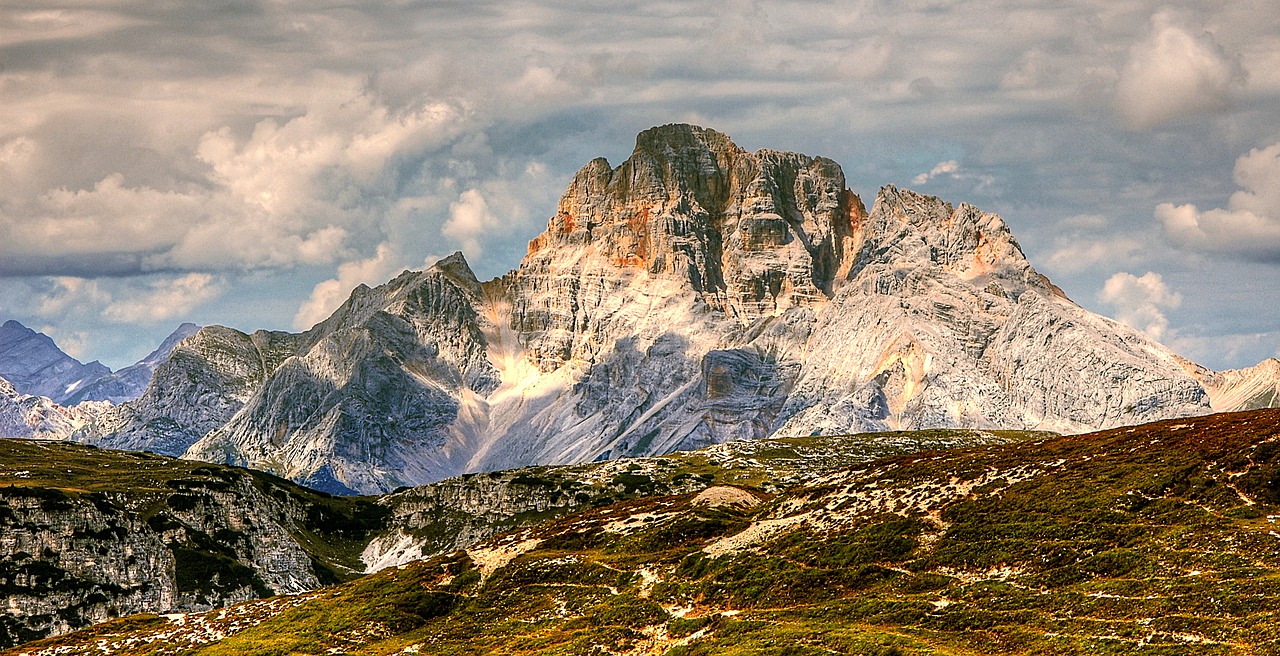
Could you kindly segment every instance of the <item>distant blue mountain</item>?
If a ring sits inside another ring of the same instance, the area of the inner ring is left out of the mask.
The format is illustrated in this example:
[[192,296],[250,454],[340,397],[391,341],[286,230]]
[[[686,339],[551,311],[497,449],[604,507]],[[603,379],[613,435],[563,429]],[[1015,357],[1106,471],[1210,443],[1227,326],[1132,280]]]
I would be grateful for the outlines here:
[[149,382],[157,365],[168,357],[179,341],[199,330],[194,324],[183,324],[163,342],[161,346],[142,361],[113,373],[109,368],[97,361],[82,363],[61,350],[50,337],[27,327],[17,321],[9,320],[0,326],[0,377],[8,381],[18,393],[46,397],[61,405],[72,405],[91,400],[106,400],[118,403],[137,398]]

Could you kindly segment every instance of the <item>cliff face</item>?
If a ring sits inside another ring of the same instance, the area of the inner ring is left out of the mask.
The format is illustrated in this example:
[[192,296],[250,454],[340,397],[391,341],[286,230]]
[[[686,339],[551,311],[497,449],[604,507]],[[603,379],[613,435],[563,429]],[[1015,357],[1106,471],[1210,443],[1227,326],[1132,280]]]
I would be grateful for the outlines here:
[[831,160],[764,150],[750,154],[713,130],[675,124],[643,132],[630,159],[616,167],[598,158],[579,171],[519,268],[496,280],[480,284],[460,254],[372,289],[360,286],[333,316],[300,336],[207,328],[178,348],[143,396],[82,433],[81,440],[261,468],[334,492],[379,492],[468,472],[662,453],[739,439],[927,427],[1034,428],[1074,432],[1210,411],[1206,386],[1181,359],[1150,338],[1076,306],[1030,265],[1005,223],[995,215],[893,187],[882,188],[868,211]]
[[368,501],[327,499],[278,479],[251,472],[173,460],[147,454],[108,452],[76,445],[5,440],[0,449],[0,547],[0,585],[8,604],[0,619],[0,645],[8,645],[139,612],[184,612],[212,609],[263,596],[300,592],[345,579],[363,567],[354,557],[385,514]]
[[720,133],[680,124],[642,132],[632,157],[615,169],[599,158],[578,171],[545,232],[530,243],[528,255],[514,275],[512,322],[522,334],[530,358],[545,372],[554,370],[571,359],[592,360],[600,351],[599,335],[624,334],[635,327],[634,316],[615,316],[612,307],[636,304],[659,281],[687,294],[720,317],[746,324],[788,308],[818,305],[829,299],[834,285],[849,268],[858,243],[854,232],[865,212],[859,199],[845,188],[843,173],[833,161],[791,153],[743,151]]

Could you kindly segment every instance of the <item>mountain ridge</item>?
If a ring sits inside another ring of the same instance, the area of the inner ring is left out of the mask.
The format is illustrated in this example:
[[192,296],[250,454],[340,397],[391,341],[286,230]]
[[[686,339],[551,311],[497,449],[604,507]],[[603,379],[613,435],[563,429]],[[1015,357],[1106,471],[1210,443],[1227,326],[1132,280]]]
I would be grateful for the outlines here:
[[[143,360],[114,372],[96,362],[83,366],[60,350],[51,338],[10,319],[0,329],[0,361],[5,371],[17,372],[16,378],[24,382],[22,389],[0,374],[0,437],[31,437],[41,439],[66,439],[79,431],[89,430],[105,415],[110,413],[112,405],[135,399],[145,392],[157,367],[166,360],[181,341],[197,331],[198,325],[183,323]],[[49,392],[53,397],[38,392]],[[74,380],[67,384],[68,376]]]
[[668,125],[641,132],[631,157],[615,168],[600,157],[580,169],[519,267],[493,281],[479,282],[460,253],[376,287],[359,286],[333,315],[302,334],[253,333],[207,327],[161,366],[148,392],[75,437],[92,443],[258,467],[336,493],[385,491],[466,472],[662,453],[745,438],[934,427],[1037,428],[1074,432],[1211,411],[1209,390],[1183,360],[1142,333],[1079,308],[1029,263],[1005,222],[993,214],[890,186],[882,187],[869,211],[847,186],[839,165],[825,158],[766,150],[748,153],[719,132],[694,126]]
[[0,325],[0,376],[6,379],[15,389],[24,394],[47,397],[57,403],[63,404],[74,395],[77,390],[111,373],[109,368],[97,361],[83,363],[60,350],[52,338],[25,326],[15,320],[9,320]]

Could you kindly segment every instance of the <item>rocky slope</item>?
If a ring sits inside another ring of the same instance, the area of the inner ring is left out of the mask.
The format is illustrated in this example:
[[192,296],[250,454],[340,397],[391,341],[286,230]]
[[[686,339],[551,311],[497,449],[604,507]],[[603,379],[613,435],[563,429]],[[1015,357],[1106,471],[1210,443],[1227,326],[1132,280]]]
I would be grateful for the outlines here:
[[1004,431],[934,430],[835,436],[819,436],[731,442],[696,451],[682,452],[660,457],[630,458],[577,465],[532,467],[460,476],[381,497],[377,502],[390,512],[386,529],[369,542],[361,556],[369,572],[463,549],[495,534],[542,523],[558,516],[635,498],[697,492],[714,485],[748,486],[764,494],[773,494],[834,471],[892,455],[980,445],[992,445],[1045,437],[1045,433]]
[[13,440],[0,441],[0,586],[9,602],[0,617],[0,647],[132,613],[188,612],[286,592],[302,592],[355,575],[469,547],[501,531],[532,526],[558,516],[627,499],[700,490],[715,484],[749,485],[767,494],[838,469],[890,454],[1033,439],[1038,434],[965,431],[926,431],[869,435],[813,437],[731,443],[698,452],[561,467],[540,467],[459,477],[375,499],[328,497],[262,473],[140,453],[106,450],[62,443]]
[[1217,372],[1208,372],[1202,379],[1210,395],[1212,405],[1215,410],[1222,411],[1250,410],[1264,408],[1280,407],[1280,360],[1272,358],[1250,368]]
[[1268,654],[1277,648],[1280,553],[1277,544],[1280,409],[1166,421],[1097,433],[894,457],[835,472],[771,496],[749,487],[716,486],[697,493],[640,499],[591,510],[493,538],[469,549],[375,574],[319,594],[256,601],[219,614],[137,617],[22,648],[20,654],[146,654],[162,647],[194,655],[244,653],[453,654],[613,653],[618,654],[1099,654]]
[[0,444],[0,588],[7,603],[0,613],[0,645],[7,646],[137,612],[181,612],[205,610],[274,594],[301,592],[350,578],[365,568],[357,556],[388,513],[368,500],[328,497],[265,474],[139,453],[111,452],[73,444],[4,439]]
[[932,427],[1035,429],[1074,432],[1210,412],[1210,393],[1188,364],[1145,335],[1076,306],[1030,265],[1005,223],[992,213],[891,187],[881,189],[870,209],[846,187],[842,170],[831,160],[765,150],[747,153],[717,131],[673,124],[641,133],[631,158],[616,167],[597,158],[576,174],[548,225],[517,269],[494,281],[479,283],[460,254],[372,289],[361,286],[333,316],[300,336],[206,328],[176,352],[144,395],[79,435],[85,441],[261,468],[332,492],[380,492],[468,472],[656,454],[739,439]]

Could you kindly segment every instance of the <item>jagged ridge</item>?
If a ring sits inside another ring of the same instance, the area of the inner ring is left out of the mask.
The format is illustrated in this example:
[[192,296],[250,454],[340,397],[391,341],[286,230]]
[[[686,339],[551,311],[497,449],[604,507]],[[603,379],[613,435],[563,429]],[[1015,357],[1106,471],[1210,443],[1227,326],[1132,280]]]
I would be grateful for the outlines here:
[[361,286],[332,317],[302,335],[205,329],[160,369],[148,393],[80,437],[107,445],[148,449],[261,468],[332,491],[376,492],[466,472],[660,453],[746,438],[930,427],[1035,428],[1072,432],[1209,412],[1209,394],[1184,361],[1144,335],[1078,307],[1030,265],[1004,222],[996,215],[889,186],[881,189],[870,211],[847,189],[839,166],[827,159],[764,150],[749,154],[716,131],[674,124],[642,132],[630,159],[616,167],[598,158],[577,173],[545,230],[516,270],[491,282],[479,283],[460,254],[372,289]]

